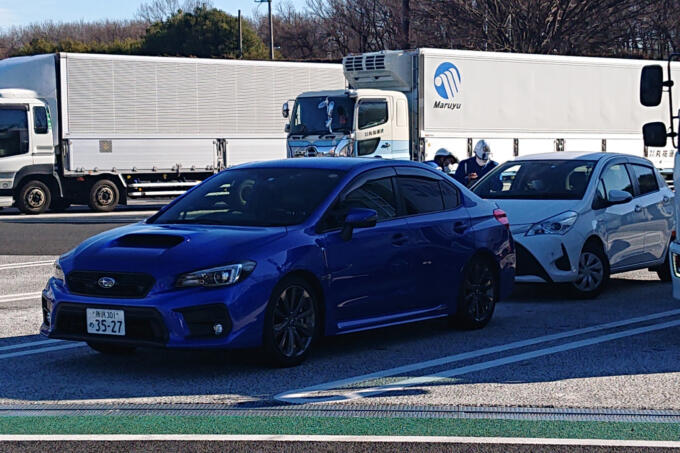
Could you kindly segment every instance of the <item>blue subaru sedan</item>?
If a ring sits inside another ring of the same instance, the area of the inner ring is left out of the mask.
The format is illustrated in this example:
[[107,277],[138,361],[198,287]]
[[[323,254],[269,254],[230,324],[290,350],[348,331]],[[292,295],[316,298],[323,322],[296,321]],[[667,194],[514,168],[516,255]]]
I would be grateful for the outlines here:
[[491,319],[496,302],[511,291],[515,269],[515,251],[505,213],[430,166],[413,162],[366,159],[308,158],[248,164],[221,172],[186,193],[145,221],[106,232],[90,238],[55,262],[55,272],[43,293],[43,336],[87,342],[93,349],[106,353],[127,353],[138,347],[197,348],[260,348],[274,365],[289,366],[303,362],[316,338],[447,316],[460,328],[472,329],[484,327]]

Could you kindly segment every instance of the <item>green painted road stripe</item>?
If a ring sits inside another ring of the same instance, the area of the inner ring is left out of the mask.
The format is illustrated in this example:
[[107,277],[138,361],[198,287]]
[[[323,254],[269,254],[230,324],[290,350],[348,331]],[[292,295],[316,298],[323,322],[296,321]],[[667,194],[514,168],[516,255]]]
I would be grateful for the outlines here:
[[680,424],[671,423],[589,422],[469,419],[323,417],[292,417],[280,416],[268,417],[226,416],[222,417],[202,416],[28,416],[24,417],[0,417],[0,435],[39,434],[245,434],[302,435],[436,436],[583,439],[640,440],[659,441],[680,441]]

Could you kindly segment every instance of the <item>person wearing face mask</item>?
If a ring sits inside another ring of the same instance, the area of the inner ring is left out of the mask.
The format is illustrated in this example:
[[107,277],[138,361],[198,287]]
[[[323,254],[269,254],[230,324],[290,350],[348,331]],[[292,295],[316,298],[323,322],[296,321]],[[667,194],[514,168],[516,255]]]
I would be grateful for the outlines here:
[[463,184],[469,187],[499,164],[489,158],[491,151],[490,147],[485,140],[479,140],[475,146],[473,156],[460,162],[455,173],[454,178]]
[[446,150],[442,148],[437,151],[431,164],[436,165],[436,167],[448,174],[454,172],[454,165],[459,161],[451,153]]

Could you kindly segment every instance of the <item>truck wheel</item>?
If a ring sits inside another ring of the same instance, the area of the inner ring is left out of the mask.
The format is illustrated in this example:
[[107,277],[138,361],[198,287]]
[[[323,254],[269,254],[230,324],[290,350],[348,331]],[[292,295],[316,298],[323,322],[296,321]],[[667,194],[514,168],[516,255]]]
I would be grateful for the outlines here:
[[108,212],[113,211],[118,204],[120,196],[118,188],[115,183],[107,179],[103,179],[96,182],[92,187],[90,191],[88,205],[93,210],[101,212]]
[[38,180],[34,180],[26,183],[22,186],[19,192],[16,204],[20,211],[26,214],[39,214],[45,212],[51,204],[51,193],[49,187],[44,183]]

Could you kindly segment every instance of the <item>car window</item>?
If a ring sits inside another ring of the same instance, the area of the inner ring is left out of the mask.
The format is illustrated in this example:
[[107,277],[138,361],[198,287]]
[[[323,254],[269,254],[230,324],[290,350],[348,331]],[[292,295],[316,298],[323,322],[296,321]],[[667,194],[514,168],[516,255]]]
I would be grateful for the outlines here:
[[444,208],[447,210],[456,208],[460,203],[460,195],[458,190],[454,186],[443,181],[439,182],[444,202]]
[[613,190],[618,190],[625,191],[634,196],[633,186],[624,164],[615,164],[606,169],[601,180],[604,182],[604,188],[607,194]]
[[640,193],[642,195],[653,192],[659,190],[658,182],[654,171],[650,168],[642,165],[632,164],[631,166],[634,175],[637,180]]
[[341,227],[350,209],[355,208],[364,208],[376,210],[379,222],[395,218],[397,215],[397,205],[396,196],[393,189],[392,177],[379,178],[381,179],[368,180],[358,188],[354,189],[343,197],[329,210],[323,223],[323,229],[327,230]]
[[404,202],[407,215],[413,215],[440,211],[444,210],[444,203],[440,186],[439,181],[430,179],[410,176],[398,176],[400,194]]
[[388,112],[387,102],[383,100],[378,101],[364,101],[359,104],[358,117],[358,129],[365,129],[377,126],[387,122]]

